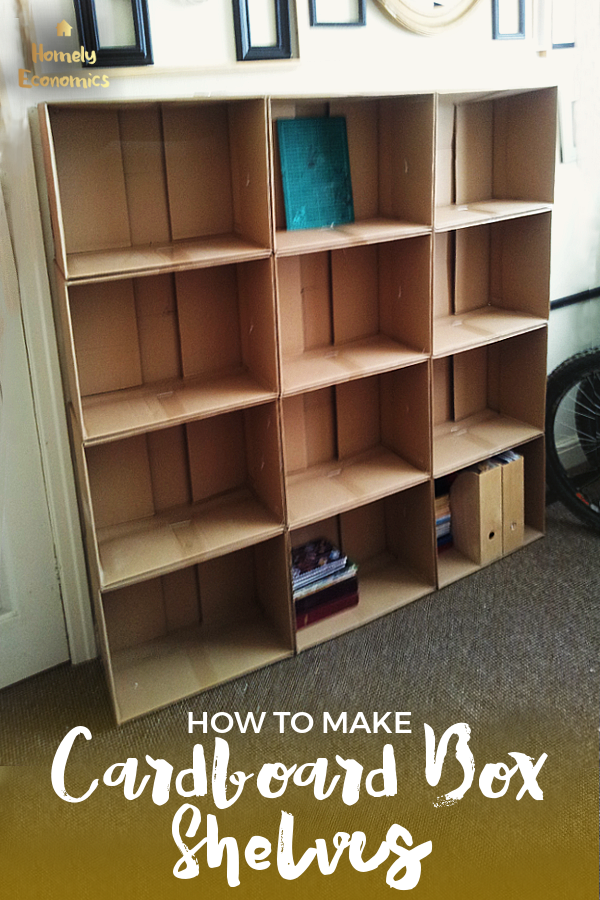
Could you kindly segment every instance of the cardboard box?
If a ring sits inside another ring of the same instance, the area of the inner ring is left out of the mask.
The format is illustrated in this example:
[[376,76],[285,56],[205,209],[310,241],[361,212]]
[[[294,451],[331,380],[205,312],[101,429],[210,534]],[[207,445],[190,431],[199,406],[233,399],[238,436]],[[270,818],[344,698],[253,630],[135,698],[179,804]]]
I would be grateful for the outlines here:
[[[277,255],[292,255],[344,246],[373,243],[428,233],[432,220],[434,109],[432,94],[381,98],[309,98],[271,101],[271,116],[273,124],[273,205],[275,220],[275,248]],[[319,116],[343,117],[346,121],[355,219],[354,223],[328,228],[308,229],[300,232],[286,230],[280,161],[275,131],[277,118],[313,118]]]
[[430,347],[430,237],[421,237],[336,251],[315,253],[276,259],[282,365],[282,390],[287,395],[398,368],[423,360]]
[[496,220],[518,217],[546,208],[553,202],[556,131],[556,88],[546,88],[537,90],[477,96],[444,94],[438,95],[437,116],[435,213],[435,230],[448,230]]
[[176,270],[269,256],[271,242],[266,101],[250,99],[235,101],[174,102],[137,104],[40,105],[39,116],[58,266],[68,280],[107,279],[127,273]]
[[214,557],[282,533],[284,513],[279,432],[275,403],[268,404],[194,421],[190,423],[87,448],[84,462],[84,484],[88,485],[89,497],[85,504],[91,511],[100,558],[100,581],[103,589],[112,589],[173,571],[195,562]]
[[433,354],[434,358],[539,328],[547,322],[549,314],[550,213],[434,234]]
[[99,607],[100,625],[110,649],[108,657],[117,720],[121,722],[292,655],[294,642],[289,591],[286,540],[279,537],[155,578],[103,594]]
[[429,426],[428,422],[429,392],[428,368],[426,364],[418,364],[396,371],[286,398],[282,402],[287,509],[288,523],[293,528],[360,505],[427,480],[430,464]]
[[279,386],[272,264],[268,259],[211,267],[170,274],[68,285],[59,272],[57,278],[60,313],[67,339],[65,343],[66,371],[72,398],[87,445],[145,432],[273,399],[278,395]]
[[343,552],[358,565],[358,592],[360,599],[358,605],[320,622],[315,622],[297,634],[297,648],[302,650],[363,624],[428,594],[432,591],[436,580],[433,511],[431,483],[427,482],[353,509],[290,531],[294,547],[322,535],[341,547]]
[[435,478],[445,475],[519,445],[542,434],[544,427],[546,372],[545,364],[547,335],[544,327],[530,332],[446,357],[433,359],[433,470]]

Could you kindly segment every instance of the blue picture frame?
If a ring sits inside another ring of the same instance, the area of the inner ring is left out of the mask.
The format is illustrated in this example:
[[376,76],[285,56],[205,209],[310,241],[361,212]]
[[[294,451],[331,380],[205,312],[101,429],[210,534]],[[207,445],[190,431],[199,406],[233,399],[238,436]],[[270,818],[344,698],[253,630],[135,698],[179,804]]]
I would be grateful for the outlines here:
[[[525,0],[492,0],[492,31],[494,40],[512,40],[525,38]],[[506,6],[517,4],[517,12],[518,26],[516,31],[507,32],[502,30],[501,21],[502,8]]]

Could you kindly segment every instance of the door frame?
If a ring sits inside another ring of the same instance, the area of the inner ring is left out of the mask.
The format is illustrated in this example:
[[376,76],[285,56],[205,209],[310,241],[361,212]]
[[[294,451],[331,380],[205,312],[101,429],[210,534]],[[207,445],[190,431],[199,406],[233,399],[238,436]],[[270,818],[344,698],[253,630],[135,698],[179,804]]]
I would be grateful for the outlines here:
[[46,232],[47,250],[51,250],[50,228],[42,228],[42,217],[49,223],[45,189],[40,168],[35,166],[33,148],[39,141],[34,108],[29,115],[30,128],[15,128],[7,142],[4,163],[6,182],[4,198],[18,280],[22,319],[46,493],[71,660],[74,664],[97,657],[97,651],[71,454],[62,384],[44,239]]

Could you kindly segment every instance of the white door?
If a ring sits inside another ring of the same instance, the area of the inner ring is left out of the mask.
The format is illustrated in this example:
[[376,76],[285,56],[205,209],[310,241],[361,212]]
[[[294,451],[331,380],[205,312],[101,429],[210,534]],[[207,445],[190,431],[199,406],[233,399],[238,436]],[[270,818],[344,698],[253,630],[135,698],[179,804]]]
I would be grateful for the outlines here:
[[69,652],[35,418],[15,265],[10,241],[3,198],[0,191],[0,688],[69,659]]

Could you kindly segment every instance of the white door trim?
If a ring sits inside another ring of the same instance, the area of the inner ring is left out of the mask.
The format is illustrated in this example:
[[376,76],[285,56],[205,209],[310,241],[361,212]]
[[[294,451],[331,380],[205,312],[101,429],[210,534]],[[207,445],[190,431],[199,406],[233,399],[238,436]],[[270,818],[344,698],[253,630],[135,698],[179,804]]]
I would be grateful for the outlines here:
[[75,664],[97,656],[87,576],[66,419],[43,237],[31,141],[26,118],[21,128],[16,127],[8,143],[5,166],[8,176],[7,190],[5,196],[19,284],[22,316],[48,506],[54,542],[71,659]]

